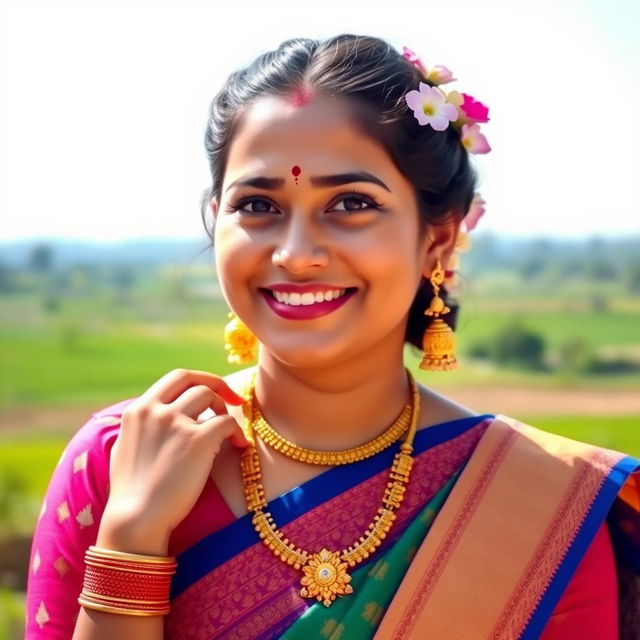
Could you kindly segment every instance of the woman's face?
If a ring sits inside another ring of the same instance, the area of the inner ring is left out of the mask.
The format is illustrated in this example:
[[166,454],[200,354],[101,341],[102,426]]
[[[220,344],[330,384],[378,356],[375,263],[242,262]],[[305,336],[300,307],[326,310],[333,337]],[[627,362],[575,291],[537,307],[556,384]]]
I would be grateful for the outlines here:
[[[383,148],[353,125],[353,112],[333,98],[319,96],[303,106],[295,106],[283,100],[269,98],[257,102],[246,112],[231,144],[219,202],[210,202],[215,219],[215,254],[218,277],[227,303],[275,358],[293,367],[315,367],[339,362],[390,342],[402,350],[407,314],[423,274],[428,276],[435,264],[435,251],[454,247],[455,231],[442,232],[430,227],[441,238],[418,238],[418,213],[411,185],[396,168]],[[267,290],[276,285],[291,285],[311,290],[315,301],[319,290],[348,290],[342,304],[331,311],[332,303],[292,306],[277,301]]]

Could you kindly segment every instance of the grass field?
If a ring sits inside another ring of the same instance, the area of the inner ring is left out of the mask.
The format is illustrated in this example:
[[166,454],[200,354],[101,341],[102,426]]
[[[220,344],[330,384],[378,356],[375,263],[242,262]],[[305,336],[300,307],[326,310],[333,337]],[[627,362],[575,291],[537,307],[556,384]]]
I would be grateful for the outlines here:
[[[223,329],[228,308],[222,303],[195,303],[182,307],[183,317],[170,320],[168,311],[156,300],[147,304],[142,300],[131,306],[140,308],[137,322],[130,318],[138,312],[119,304],[110,309],[103,299],[92,305],[85,300],[72,301],[63,313],[47,320],[46,316],[37,321],[32,301],[15,301],[2,311],[0,329],[0,411],[12,406],[28,404],[62,406],[72,403],[112,402],[138,394],[171,368],[182,367],[207,370],[224,375],[234,368],[226,362],[223,346]],[[640,313],[633,311],[600,313],[585,311],[570,314],[558,312],[528,312],[524,317],[527,324],[544,336],[551,350],[570,337],[581,336],[600,349],[618,348],[629,354],[636,353],[640,347]],[[524,384],[548,386],[579,384],[594,388],[640,388],[640,373],[615,376],[607,375],[580,377],[564,373],[534,373],[517,370],[492,370],[464,366],[437,380],[447,386],[478,384]],[[470,305],[460,316],[456,338],[462,361],[469,345],[496,332],[515,313],[484,311]],[[408,362],[417,362],[414,353],[407,348]],[[145,315],[153,315],[156,320],[139,321]],[[31,319],[23,324],[17,321],[21,315]]]

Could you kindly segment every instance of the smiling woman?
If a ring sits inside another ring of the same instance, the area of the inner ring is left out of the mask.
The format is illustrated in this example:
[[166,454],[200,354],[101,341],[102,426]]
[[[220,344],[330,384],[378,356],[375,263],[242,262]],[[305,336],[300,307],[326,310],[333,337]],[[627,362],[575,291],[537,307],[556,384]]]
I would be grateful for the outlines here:
[[403,361],[405,344],[425,351],[421,369],[442,372],[456,366],[453,336],[457,306],[447,293],[455,267],[455,252],[474,223],[469,218],[477,182],[469,155],[490,150],[477,124],[488,120],[487,108],[468,95],[438,88],[454,79],[445,67],[427,68],[408,48],[402,54],[378,38],[345,34],[322,41],[293,38],[231,75],[212,102],[205,140],[212,180],[202,200],[202,218],[213,245],[220,287],[235,317],[227,331],[229,361],[244,363],[256,343],[258,363],[222,378],[214,373],[179,369],[168,373],[140,396],[98,411],[70,442],[52,480],[34,538],[28,600],[29,638],[132,638],[147,640],[194,638],[376,639],[589,638],[602,640],[637,637],[640,554],[640,461],[627,455],[547,433],[502,414],[480,414],[418,383]]

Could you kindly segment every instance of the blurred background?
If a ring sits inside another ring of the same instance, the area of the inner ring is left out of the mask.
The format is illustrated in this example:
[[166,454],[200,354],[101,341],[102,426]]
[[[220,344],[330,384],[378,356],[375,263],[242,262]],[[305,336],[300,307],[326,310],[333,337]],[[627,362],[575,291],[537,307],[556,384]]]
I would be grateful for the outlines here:
[[632,115],[639,112],[640,10],[633,0],[449,2],[246,2],[233,10],[222,3],[168,0],[89,2],[17,0],[0,3],[0,638],[21,638],[30,537],[49,478],[68,438],[100,408],[138,395],[169,370],[180,367],[230,373],[222,340],[228,309],[220,294],[199,211],[200,195],[210,182],[202,141],[209,103],[230,72],[290,37],[325,37],[344,32],[381,36],[400,50],[406,44],[428,65],[443,64],[459,79],[446,87],[469,93],[489,106],[491,121],[481,126],[493,151],[474,158],[487,211],[470,235],[473,247],[461,256],[457,337],[460,370],[444,374],[419,371],[417,353],[407,349],[407,363],[420,381],[483,413],[503,413],[557,433],[640,456],[640,137]]

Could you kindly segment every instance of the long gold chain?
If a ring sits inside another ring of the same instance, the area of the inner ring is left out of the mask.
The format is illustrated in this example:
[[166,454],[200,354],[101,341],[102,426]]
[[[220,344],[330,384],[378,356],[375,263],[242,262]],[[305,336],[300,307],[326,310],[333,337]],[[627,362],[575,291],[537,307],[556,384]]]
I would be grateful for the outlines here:
[[377,454],[398,440],[409,428],[411,418],[412,404],[406,404],[398,418],[384,432],[370,441],[352,448],[334,451],[323,451],[306,448],[296,444],[281,435],[271,426],[266,421],[256,404],[252,402],[252,423],[256,434],[269,446],[283,454],[298,461],[312,464],[337,466],[362,460]]
[[253,512],[252,523],[262,541],[282,561],[302,572],[300,595],[305,598],[315,598],[328,608],[337,597],[353,593],[350,576],[347,572],[347,567],[353,567],[371,555],[387,535],[396,518],[396,512],[401,506],[413,463],[413,441],[420,409],[419,391],[411,373],[407,368],[412,394],[412,411],[410,425],[403,442],[394,458],[380,508],[365,532],[353,545],[341,551],[333,551],[323,548],[317,553],[310,553],[291,543],[277,527],[270,512],[263,510],[267,508],[264,488],[262,484],[260,462],[255,444],[254,415],[253,410],[254,384],[250,384],[245,405],[246,434],[250,444],[243,452],[241,458],[241,469],[248,511]]

